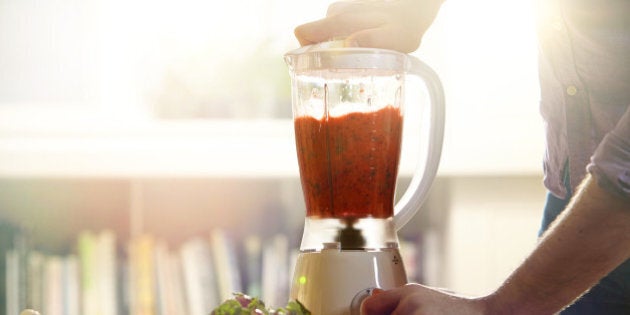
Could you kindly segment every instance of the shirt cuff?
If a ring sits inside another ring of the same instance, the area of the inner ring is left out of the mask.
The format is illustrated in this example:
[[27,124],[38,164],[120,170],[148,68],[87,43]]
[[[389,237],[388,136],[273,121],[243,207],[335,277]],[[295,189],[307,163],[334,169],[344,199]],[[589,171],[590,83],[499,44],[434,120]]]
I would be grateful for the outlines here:
[[591,158],[591,162],[587,167],[588,172],[592,174],[600,187],[621,197],[630,200],[630,106],[614,129],[606,135]]

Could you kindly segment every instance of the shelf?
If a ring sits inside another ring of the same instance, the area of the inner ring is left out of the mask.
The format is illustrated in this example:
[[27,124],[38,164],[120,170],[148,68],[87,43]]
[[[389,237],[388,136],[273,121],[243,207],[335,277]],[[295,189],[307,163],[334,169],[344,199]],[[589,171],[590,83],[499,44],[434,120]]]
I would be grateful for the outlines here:
[[213,120],[181,123],[159,122],[136,124],[122,124],[113,128],[95,125],[86,130],[63,128],[43,130],[28,134],[22,133],[12,134],[4,130],[0,131],[0,176],[87,177],[185,177],[228,176],[232,177],[251,176],[293,176],[297,170],[290,121],[217,121]]
[[[70,177],[74,178],[99,177],[111,178],[216,177],[250,177],[273,178],[298,176],[298,169],[295,151],[292,122],[288,119],[216,120],[171,121],[141,120],[118,121],[111,119],[80,119],[64,118],[68,121],[60,124],[57,119],[34,118],[28,123],[6,118],[0,120],[0,177]],[[537,175],[541,174],[542,134],[532,132],[532,128],[504,128],[504,132],[494,134],[472,127],[451,128],[447,126],[441,163],[438,176],[470,176]],[[403,157],[401,161],[401,174],[412,174],[417,153],[409,149],[412,139],[406,136],[403,146]]]

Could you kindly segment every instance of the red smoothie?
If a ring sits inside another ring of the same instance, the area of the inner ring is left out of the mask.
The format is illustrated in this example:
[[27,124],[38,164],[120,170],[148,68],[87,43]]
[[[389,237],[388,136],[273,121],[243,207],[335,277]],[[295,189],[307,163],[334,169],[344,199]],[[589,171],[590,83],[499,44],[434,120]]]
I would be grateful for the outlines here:
[[300,170],[302,188],[306,204],[307,216],[321,218],[363,218],[367,217],[386,218],[393,216],[395,186],[400,155],[402,128],[402,118],[400,109],[389,106],[374,112],[352,113],[337,117],[325,117],[319,120],[312,117],[303,116],[295,119],[295,127],[296,145]]

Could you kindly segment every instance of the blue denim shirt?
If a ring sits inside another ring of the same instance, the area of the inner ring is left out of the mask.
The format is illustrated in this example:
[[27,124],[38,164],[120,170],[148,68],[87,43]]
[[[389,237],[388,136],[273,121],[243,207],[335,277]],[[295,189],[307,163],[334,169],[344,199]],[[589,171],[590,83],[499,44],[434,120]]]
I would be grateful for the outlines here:
[[545,184],[549,191],[558,197],[563,198],[568,194],[563,182],[565,166],[568,167],[572,191],[582,181],[587,172],[591,173],[603,188],[630,199],[630,0],[539,0],[538,4],[539,68],[541,88],[541,100],[540,109],[546,126],[546,153],[544,158]]

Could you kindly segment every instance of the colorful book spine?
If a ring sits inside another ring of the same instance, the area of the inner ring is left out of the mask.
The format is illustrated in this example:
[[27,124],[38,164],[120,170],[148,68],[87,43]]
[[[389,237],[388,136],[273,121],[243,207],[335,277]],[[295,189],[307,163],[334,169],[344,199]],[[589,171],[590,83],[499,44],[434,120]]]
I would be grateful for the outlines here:
[[233,293],[238,292],[242,292],[241,280],[235,245],[230,236],[222,229],[216,229],[211,232],[210,238],[210,242],[212,250],[212,254],[218,288],[219,301],[221,302],[233,297]]
[[78,237],[78,244],[77,248],[80,270],[81,296],[81,314],[86,315],[100,315],[99,295],[97,283],[98,274],[96,250],[97,242],[95,233],[91,231],[82,231]]
[[130,310],[130,315],[156,315],[155,284],[155,266],[154,262],[155,240],[153,236],[145,234],[134,238],[130,241],[129,248],[130,277],[131,281],[130,292],[132,292]]
[[187,293],[187,300],[188,310],[190,315],[207,315],[207,313],[219,304],[219,299],[217,291],[217,286],[211,254],[208,242],[204,239],[200,238],[193,238],[182,245],[181,252],[183,271],[185,289]]
[[28,235],[24,230],[14,225],[4,222],[0,222],[0,265],[2,273],[0,279],[0,314],[15,314],[27,306],[27,285],[28,281],[27,276],[28,272],[27,268],[28,250]]

